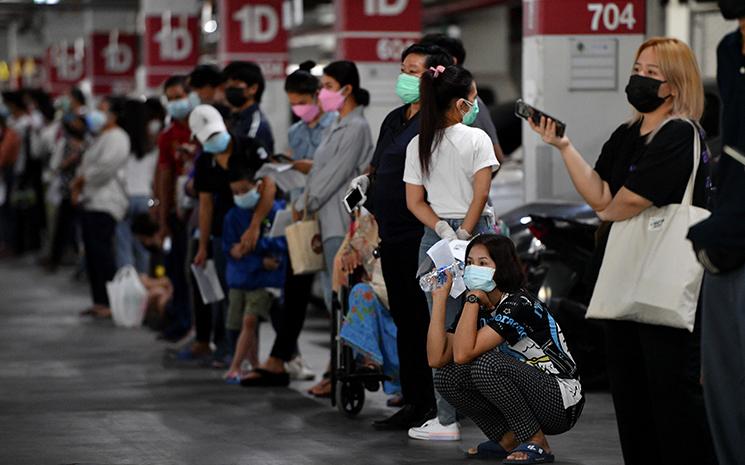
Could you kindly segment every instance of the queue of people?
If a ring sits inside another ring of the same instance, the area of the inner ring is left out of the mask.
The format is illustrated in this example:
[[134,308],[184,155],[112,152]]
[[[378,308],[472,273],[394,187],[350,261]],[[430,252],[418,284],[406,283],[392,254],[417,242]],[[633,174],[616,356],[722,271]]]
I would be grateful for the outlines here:
[[[251,388],[288,385],[292,380],[314,379],[297,346],[316,277],[321,280],[326,308],[333,311],[342,285],[351,288],[340,336],[355,352],[360,368],[386,374],[385,391],[399,410],[372,425],[378,430],[400,430],[417,440],[460,441],[460,419],[471,418],[488,440],[467,451],[469,457],[498,459],[510,464],[552,462],[555,458],[546,436],[565,433],[577,423],[587,401],[574,359],[551,309],[525,289],[526,276],[511,240],[499,234],[488,191],[503,158],[493,125],[482,108],[474,76],[464,67],[466,54],[460,41],[435,33],[401,53],[401,74],[393,85],[403,104],[386,115],[375,142],[364,111],[371,98],[353,61],[334,61],[318,77],[311,72],[316,63],[306,62],[286,78],[285,90],[296,121],[286,134],[275,134],[260,107],[265,85],[260,66],[249,62],[197,66],[189,76],[173,76],[164,83],[161,97],[143,100],[109,96],[94,102],[74,88],[54,102],[42,92],[3,93],[7,113],[0,118],[1,215],[0,254],[9,255],[44,246],[44,265],[55,271],[68,255],[83,256],[93,304],[81,314],[103,319],[112,316],[106,286],[121,266],[133,265],[141,274],[156,312],[152,325],[165,340],[180,343],[169,357],[225,370],[224,382]],[[603,220],[594,262],[598,273],[611,239],[611,227],[651,208],[690,202],[715,214],[691,230],[690,237],[708,273],[694,331],[631,321],[605,321],[609,376],[625,463],[736,463],[736,394],[725,404],[719,379],[727,376],[742,394],[741,370],[725,361],[727,353],[742,364],[742,335],[717,339],[713,332],[729,332],[717,310],[733,310],[730,322],[743,320],[735,311],[742,302],[742,262],[722,264],[743,241],[729,226],[742,222],[742,167],[731,161],[721,163],[717,178],[711,178],[712,164],[705,148],[697,152],[704,89],[691,48],[674,38],[652,38],[639,47],[626,91],[634,115],[612,133],[592,167],[565,136],[558,137],[553,120],[528,121],[532,130],[559,151],[577,191]],[[448,272],[443,286],[425,294],[416,277],[429,249],[440,241],[469,241],[463,278],[467,292],[452,298],[453,276]],[[720,84],[733,98],[725,101],[725,143],[742,150],[743,111],[736,103],[742,87],[731,61],[744,55],[745,11],[738,13],[743,30],[727,37],[720,48]],[[316,217],[324,265],[316,274],[295,274],[286,238],[271,228],[285,209],[294,221]],[[226,298],[206,305],[190,267],[203,267],[212,262]],[[279,162],[304,175],[305,185],[284,193],[264,166]],[[276,333],[269,358],[258,359],[258,324],[270,321]],[[359,189],[368,200],[351,216],[342,203],[351,189]],[[308,393],[318,397],[332,396],[329,369]],[[288,153],[274,153],[277,139],[287,138]],[[699,379],[704,349],[704,391]],[[721,273],[725,265],[736,274]]]

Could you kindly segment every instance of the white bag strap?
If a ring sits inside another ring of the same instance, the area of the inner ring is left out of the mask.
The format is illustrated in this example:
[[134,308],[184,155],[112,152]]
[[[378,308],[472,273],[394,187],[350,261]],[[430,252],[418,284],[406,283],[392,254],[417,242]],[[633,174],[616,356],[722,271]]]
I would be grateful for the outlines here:
[[688,182],[681,204],[684,205],[692,205],[694,189],[695,189],[695,181],[699,166],[701,157],[701,140],[699,131],[697,125],[689,119],[685,120],[693,127],[694,135],[694,147],[693,154],[694,158],[693,163],[693,169]]

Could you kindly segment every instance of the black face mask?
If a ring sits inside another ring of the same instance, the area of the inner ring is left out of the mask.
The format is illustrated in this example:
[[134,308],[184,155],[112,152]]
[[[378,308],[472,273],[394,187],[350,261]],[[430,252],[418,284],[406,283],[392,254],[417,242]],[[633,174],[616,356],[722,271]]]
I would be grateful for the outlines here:
[[230,104],[232,106],[238,108],[242,107],[246,103],[248,99],[244,94],[244,88],[238,87],[229,87],[225,89],[225,95],[226,99]]
[[720,0],[718,2],[721,12],[725,19],[733,20],[745,17],[745,2],[742,0]]
[[658,93],[660,87],[665,81],[661,81],[653,78],[636,75],[632,75],[626,88],[627,100],[639,113],[650,113],[658,109],[670,95],[666,97],[659,97]]

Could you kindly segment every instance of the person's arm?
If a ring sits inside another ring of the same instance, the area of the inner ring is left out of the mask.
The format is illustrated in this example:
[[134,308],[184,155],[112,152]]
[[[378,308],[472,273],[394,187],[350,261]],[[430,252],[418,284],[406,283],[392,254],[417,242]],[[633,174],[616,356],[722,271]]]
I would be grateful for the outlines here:
[[435,230],[436,226],[440,219],[433,210],[425,198],[426,192],[424,186],[414,184],[406,183],[406,199],[407,207],[412,214],[423,224],[433,230]]
[[261,179],[263,186],[259,202],[256,207],[249,227],[243,234],[241,238],[241,242],[247,252],[252,252],[255,248],[261,232],[261,224],[271,211],[273,207],[277,189],[274,180],[267,176]]
[[486,204],[488,200],[491,183],[491,175],[492,171],[491,167],[485,167],[475,173],[473,181],[473,197],[461,228],[471,235],[473,231],[482,215]]
[[214,202],[212,193],[208,192],[199,192],[199,230],[200,234],[197,254],[194,259],[193,263],[198,266],[204,266],[208,256],[208,247],[210,239]]
[[446,310],[447,302],[452,284],[452,276],[447,272],[447,281],[444,286],[432,292],[433,303],[432,306],[432,312],[427,337],[427,356],[430,367],[435,368],[440,368],[453,361],[453,335],[446,331]]
[[16,132],[12,129],[6,127],[5,131],[5,135],[0,143],[0,167],[12,166],[16,161],[19,154],[21,141]]
[[542,117],[539,125],[535,125],[532,120],[528,119],[529,126],[542,137],[543,141],[559,149],[571,179],[577,191],[596,213],[605,210],[612,200],[612,196],[609,185],[600,176],[585,160],[572,144],[570,140],[566,135],[560,138],[555,135],[555,122]]
[[[499,334],[490,327],[486,326],[479,330],[477,326],[479,307],[479,303],[473,303],[467,302],[464,307],[460,320],[458,322],[453,340],[453,357],[456,364],[465,364],[470,362],[479,356],[501,344],[504,340]],[[488,304],[488,298],[484,292],[480,291],[473,291],[469,294],[476,295],[482,303]]]
[[651,201],[633,192],[623,186],[605,209],[596,213],[602,221],[621,221],[632,218],[653,205]]
[[493,146],[494,152],[497,159],[500,164],[501,165],[504,161],[505,156],[500,144],[498,143],[494,143]]

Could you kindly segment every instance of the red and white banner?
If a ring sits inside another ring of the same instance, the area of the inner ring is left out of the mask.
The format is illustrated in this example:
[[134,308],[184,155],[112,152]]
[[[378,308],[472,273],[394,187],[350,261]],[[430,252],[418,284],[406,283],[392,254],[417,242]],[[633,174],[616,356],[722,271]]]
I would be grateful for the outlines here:
[[421,37],[421,0],[335,0],[337,23],[336,27],[337,41],[337,58],[366,62],[399,62],[402,51]]
[[47,74],[48,87],[50,92],[55,95],[63,93],[71,87],[76,85],[86,77],[86,63],[85,61],[86,49],[81,40],[81,42],[73,46],[64,44],[53,45],[48,48],[44,60],[44,64]]
[[186,14],[172,14],[168,12],[156,15],[150,14],[145,17],[144,54],[144,64],[146,75],[146,86],[150,88],[157,88],[170,76],[176,74],[187,74],[197,65],[199,54],[199,22],[197,16]]
[[253,61],[260,65],[265,79],[284,79],[288,60],[288,34],[283,21],[283,0],[221,0],[219,5],[221,33],[218,51],[218,58],[221,64],[226,64],[232,61]]
[[119,33],[114,32],[96,32],[91,34],[89,43],[88,68],[93,90],[94,95],[125,94],[135,90],[135,74],[138,63],[138,37],[134,34]]
[[523,36],[544,35],[615,35],[646,34],[646,0],[617,0],[613,1],[603,0],[524,0],[523,17]]

